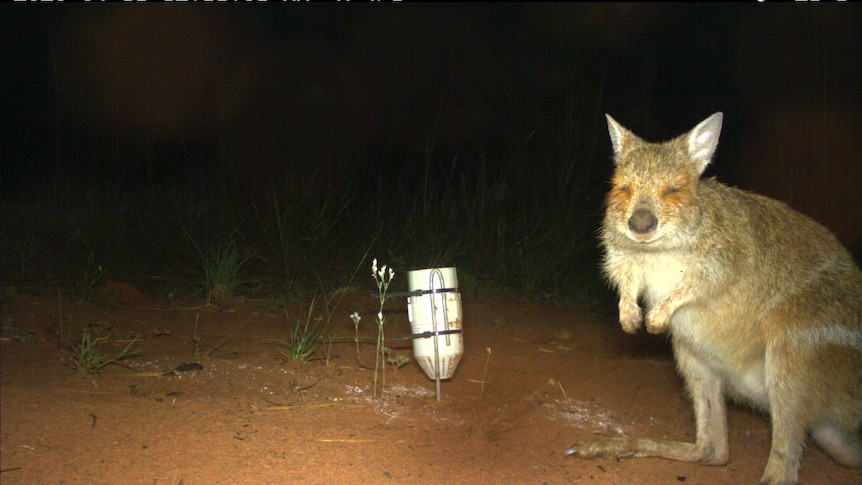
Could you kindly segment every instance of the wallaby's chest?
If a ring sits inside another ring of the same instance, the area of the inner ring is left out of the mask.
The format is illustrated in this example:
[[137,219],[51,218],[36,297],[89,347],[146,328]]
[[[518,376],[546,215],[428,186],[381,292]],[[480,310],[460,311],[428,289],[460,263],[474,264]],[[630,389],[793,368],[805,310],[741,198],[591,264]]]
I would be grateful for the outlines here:
[[693,259],[687,255],[668,252],[654,253],[626,252],[628,254],[622,254],[618,263],[623,271],[615,271],[630,281],[618,281],[624,286],[630,283],[635,285],[639,294],[650,306],[667,295],[681,284],[686,273],[692,271]]

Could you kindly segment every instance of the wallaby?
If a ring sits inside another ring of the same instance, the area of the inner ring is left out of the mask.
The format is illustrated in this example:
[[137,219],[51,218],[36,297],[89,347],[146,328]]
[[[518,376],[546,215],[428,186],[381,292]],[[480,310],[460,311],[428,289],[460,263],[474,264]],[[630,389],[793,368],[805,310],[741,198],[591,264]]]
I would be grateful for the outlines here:
[[696,441],[692,443],[627,437],[589,439],[566,450],[563,456],[628,458],[651,456],[711,465],[723,465],[730,461],[725,396],[751,405],[771,415],[772,445],[761,484],[792,484],[798,482],[798,470],[807,434],[838,463],[849,468],[862,468],[862,272],[830,231],[779,201],[721,184],[713,178],[700,178],[717,148],[723,113],[714,113],[688,133],[664,143],[647,143],[607,116],[616,163],[600,235],[604,252],[603,271],[618,293],[620,322],[624,332],[635,333],[645,323],[648,333],[669,333],[677,365],[693,404],[696,423]]

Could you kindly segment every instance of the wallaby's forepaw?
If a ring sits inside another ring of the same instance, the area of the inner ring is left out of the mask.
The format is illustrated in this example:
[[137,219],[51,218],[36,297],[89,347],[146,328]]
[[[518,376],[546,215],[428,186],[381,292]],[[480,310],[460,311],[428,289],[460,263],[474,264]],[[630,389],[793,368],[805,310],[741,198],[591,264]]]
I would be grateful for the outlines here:
[[628,304],[621,301],[619,306],[620,316],[620,323],[622,328],[626,333],[635,334],[641,327],[643,323],[643,316],[642,311],[636,303]]
[[670,322],[673,311],[664,301],[660,301],[647,313],[646,320],[646,328],[649,333],[654,334],[659,334],[667,332],[670,326]]

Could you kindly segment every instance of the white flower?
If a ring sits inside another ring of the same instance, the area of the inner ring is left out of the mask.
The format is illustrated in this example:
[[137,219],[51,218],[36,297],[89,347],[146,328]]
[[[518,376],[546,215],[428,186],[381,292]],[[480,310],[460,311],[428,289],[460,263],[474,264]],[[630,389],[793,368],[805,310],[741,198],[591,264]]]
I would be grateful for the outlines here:
[[361,317],[358,313],[358,311],[354,311],[350,316],[351,319],[353,320],[354,324],[358,324],[361,319]]

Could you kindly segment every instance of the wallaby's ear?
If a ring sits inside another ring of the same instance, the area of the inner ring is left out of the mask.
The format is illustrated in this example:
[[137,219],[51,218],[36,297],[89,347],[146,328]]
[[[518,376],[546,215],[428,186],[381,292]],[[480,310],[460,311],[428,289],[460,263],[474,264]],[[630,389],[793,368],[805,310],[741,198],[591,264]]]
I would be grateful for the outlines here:
[[706,119],[696,126],[688,135],[688,154],[690,159],[699,173],[703,173],[706,167],[710,162],[717,146],[722,124],[723,116],[722,112],[717,112]]
[[606,114],[609,132],[613,147],[615,159],[619,158],[622,152],[625,139],[631,134],[628,131],[618,123],[608,114]]

